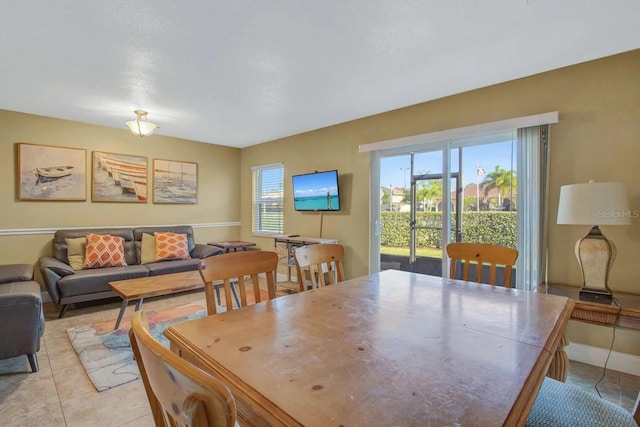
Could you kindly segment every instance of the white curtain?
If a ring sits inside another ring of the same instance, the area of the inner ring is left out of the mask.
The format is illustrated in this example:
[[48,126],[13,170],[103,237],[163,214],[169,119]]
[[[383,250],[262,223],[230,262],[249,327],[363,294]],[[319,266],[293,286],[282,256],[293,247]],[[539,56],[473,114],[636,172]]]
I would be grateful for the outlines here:
[[517,244],[519,255],[517,263],[516,289],[533,290],[544,280],[546,273],[546,256],[548,193],[549,124],[517,129],[518,151],[518,181],[517,185],[518,215],[518,240]]

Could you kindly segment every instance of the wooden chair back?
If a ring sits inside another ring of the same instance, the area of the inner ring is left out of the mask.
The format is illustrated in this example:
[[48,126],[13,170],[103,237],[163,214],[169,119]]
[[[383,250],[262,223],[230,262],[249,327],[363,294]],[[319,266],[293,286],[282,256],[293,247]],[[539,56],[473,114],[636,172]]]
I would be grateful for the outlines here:
[[344,281],[343,261],[344,257],[344,247],[339,244],[315,244],[297,248],[294,252],[294,257],[296,264],[296,269],[300,291],[306,290],[304,270],[308,268],[312,286],[312,288],[323,287],[328,284],[333,284]]
[[455,278],[455,273],[457,261],[461,261],[463,268],[462,280],[469,281],[469,271],[471,263],[477,263],[475,281],[481,284],[482,280],[483,265],[488,264],[490,268],[488,284],[492,285],[496,285],[496,269],[497,265],[505,265],[503,287],[511,287],[511,282],[512,266],[516,262],[519,252],[515,249],[496,245],[469,243],[450,243],[446,248],[450,261],[450,278]]
[[174,426],[227,427],[236,425],[236,406],[234,398],[226,386],[210,375],[181,358],[156,340],[150,333],[146,317],[139,311],[132,316],[132,326],[129,333],[132,349],[141,374],[156,426]]
[[233,302],[231,286],[231,281],[236,281],[242,307],[247,306],[246,281],[246,276],[250,276],[256,304],[262,301],[259,284],[259,274],[266,274],[268,300],[275,299],[275,284],[274,275],[277,268],[278,258],[276,252],[264,251],[245,251],[218,255],[202,259],[199,263],[199,271],[204,283],[208,315],[217,314],[213,282],[223,281],[224,286],[225,303],[227,311],[233,310]]

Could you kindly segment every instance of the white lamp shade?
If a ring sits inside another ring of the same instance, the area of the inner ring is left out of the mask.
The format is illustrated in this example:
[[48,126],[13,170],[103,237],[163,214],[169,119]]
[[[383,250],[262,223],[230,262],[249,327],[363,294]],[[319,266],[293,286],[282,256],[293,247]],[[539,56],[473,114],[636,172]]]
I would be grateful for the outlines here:
[[153,133],[153,132],[158,126],[150,122],[143,120],[134,120],[132,121],[127,121],[126,123],[132,133],[138,136],[147,136]]
[[596,225],[630,225],[630,214],[626,190],[624,184],[612,182],[601,183],[591,182],[579,184],[565,185],[561,187],[557,220],[557,224]]

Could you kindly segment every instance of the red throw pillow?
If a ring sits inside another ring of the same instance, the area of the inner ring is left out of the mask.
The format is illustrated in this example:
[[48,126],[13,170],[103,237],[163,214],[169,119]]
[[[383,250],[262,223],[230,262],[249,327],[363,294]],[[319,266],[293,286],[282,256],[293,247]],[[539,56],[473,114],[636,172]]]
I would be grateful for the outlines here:
[[124,253],[124,239],[120,237],[108,235],[100,235],[91,233],[87,233],[85,259],[83,265],[83,269],[88,269],[106,267],[126,266],[127,265]]
[[156,244],[156,261],[182,259],[191,259],[188,247],[188,242],[186,234],[182,234],[170,232],[159,233],[158,231],[154,233]]

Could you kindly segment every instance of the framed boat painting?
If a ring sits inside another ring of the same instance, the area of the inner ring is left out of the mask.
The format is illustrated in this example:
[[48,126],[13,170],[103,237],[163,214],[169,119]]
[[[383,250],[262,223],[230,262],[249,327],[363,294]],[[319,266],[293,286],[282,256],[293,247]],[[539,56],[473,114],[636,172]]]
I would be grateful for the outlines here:
[[87,174],[86,153],[85,149],[52,146],[24,143],[18,143],[17,164],[18,200],[56,201],[85,201],[87,189],[86,178]]
[[195,204],[197,201],[197,163],[154,159],[153,166],[153,203],[158,204]]
[[92,161],[92,202],[122,202],[147,203],[147,187],[148,165],[147,157],[94,151]]

